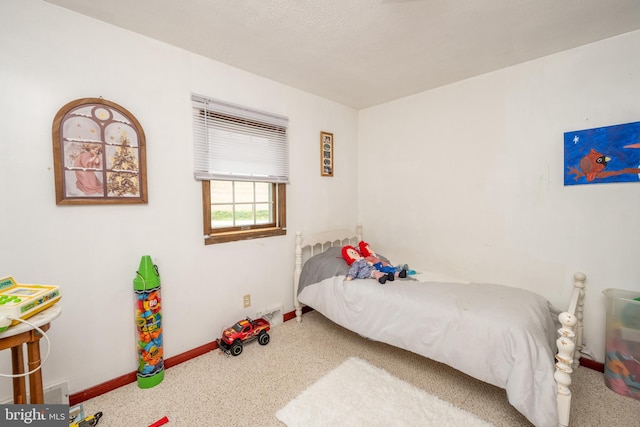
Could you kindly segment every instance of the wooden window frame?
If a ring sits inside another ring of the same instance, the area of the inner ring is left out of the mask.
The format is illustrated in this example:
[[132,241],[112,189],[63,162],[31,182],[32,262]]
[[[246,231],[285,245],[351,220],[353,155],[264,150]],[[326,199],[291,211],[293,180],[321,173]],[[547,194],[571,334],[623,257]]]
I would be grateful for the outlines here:
[[211,227],[211,196],[210,181],[203,179],[202,184],[203,212],[204,239],[205,246],[206,245],[277,236],[286,235],[286,184],[282,183],[271,183],[275,187],[273,193],[277,200],[274,205],[275,211],[275,223],[271,223],[266,225],[257,225],[232,227],[221,229],[216,229]]

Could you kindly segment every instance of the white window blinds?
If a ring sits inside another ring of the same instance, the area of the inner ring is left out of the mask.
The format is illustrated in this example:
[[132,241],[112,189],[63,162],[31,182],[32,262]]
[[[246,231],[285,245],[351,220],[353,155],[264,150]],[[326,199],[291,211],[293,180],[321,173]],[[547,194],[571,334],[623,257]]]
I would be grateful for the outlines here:
[[289,183],[289,160],[287,131],[288,121],[287,117],[256,110],[198,95],[192,94],[193,123],[194,127],[194,175],[196,180],[217,180],[256,181],[278,183]]

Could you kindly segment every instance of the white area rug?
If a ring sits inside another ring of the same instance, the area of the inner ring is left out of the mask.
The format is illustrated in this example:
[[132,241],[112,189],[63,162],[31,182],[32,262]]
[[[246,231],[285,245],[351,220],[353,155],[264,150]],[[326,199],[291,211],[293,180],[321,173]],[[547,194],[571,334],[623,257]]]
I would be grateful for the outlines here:
[[358,358],[350,358],[318,381],[276,413],[276,418],[290,427],[363,426],[421,426],[456,426],[491,427],[491,424],[428,393]]

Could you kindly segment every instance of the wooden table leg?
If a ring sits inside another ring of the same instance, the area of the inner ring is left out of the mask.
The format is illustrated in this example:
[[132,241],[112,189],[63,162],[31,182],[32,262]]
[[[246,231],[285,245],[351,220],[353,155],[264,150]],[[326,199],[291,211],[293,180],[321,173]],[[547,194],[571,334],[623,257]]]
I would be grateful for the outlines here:
[[[37,369],[36,371],[29,375],[30,404],[44,404],[43,386],[42,377],[42,369]],[[39,367],[41,362],[40,355],[39,340],[27,343],[28,365],[28,370],[31,371]]]
[[[22,376],[13,378],[13,384],[14,404],[23,404],[27,403],[26,381],[24,376]],[[23,374],[25,372],[24,367],[24,357],[22,345],[21,344],[11,348],[12,366],[12,373],[15,375]]]

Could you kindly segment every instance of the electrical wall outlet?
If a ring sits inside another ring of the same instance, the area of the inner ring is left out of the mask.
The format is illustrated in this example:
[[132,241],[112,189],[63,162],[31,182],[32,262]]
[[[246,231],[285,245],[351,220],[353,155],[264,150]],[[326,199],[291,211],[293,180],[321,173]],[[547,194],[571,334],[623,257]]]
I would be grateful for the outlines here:
[[251,306],[251,295],[249,294],[245,294],[243,297],[243,307],[246,308]]

